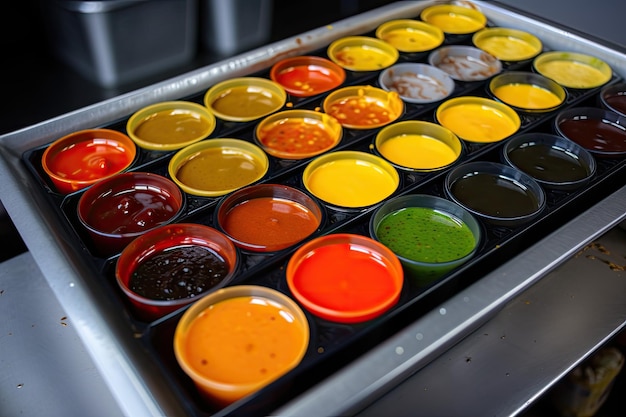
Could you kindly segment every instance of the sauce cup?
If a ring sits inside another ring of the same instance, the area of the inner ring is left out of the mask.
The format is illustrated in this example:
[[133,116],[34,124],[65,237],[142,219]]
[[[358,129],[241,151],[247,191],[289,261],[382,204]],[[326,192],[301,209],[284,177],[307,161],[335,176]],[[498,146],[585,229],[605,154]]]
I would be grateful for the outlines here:
[[403,286],[404,276],[401,263],[393,252],[379,242],[366,236],[355,234],[330,234],[313,239],[301,246],[290,258],[286,270],[287,283],[292,294],[306,310],[325,320],[344,323],[356,323],[374,319],[390,309],[397,303]]
[[502,61],[514,62],[527,60],[533,58],[541,52],[543,47],[541,40],[535,36],[527,32],[511,28],[499,27],[488,27],[480,30],[473,35],[472,41],[475,46],[483,50]]
[[370,236],[385,245],[397,255],[404,268],[406,275],[420,286],[428,285],[449,272],[461,266],[474,256],[480,244],[483,228],[473,215],[457,204],[443,198],[424,194],[411,194],[393,198],[382,204],[372,215],[369,225]]
[[496,99],[510,106],[517,111],[529,113],[536,113],[553,111],[560,107],[565,101],[567,97],[567,91],[558,83],[537,73],[520,71],[512,71],[497,75],[490,80],[488,87],[490,95]]
[[401,52],[408,53],[423,52],[431,50],[442,44],[445,38],[443,31],[439,28],[435,26],[422,21],[411,19],[398,19],[385,22],[378,27],[375,33],[376,37],[390,44]]
[[464,148],[461,140],[450,130],[438,124],[424,121],[412,120],[394,123],[385,127],[379,131],[374,140],[374,148],[376,152],[399,169],[411,171],[429,172],[445,168],[455,163],[461,156]]
[[219,197],[260,180],[267,173],[269,166],[269,161],[265,152],[255,144],[240,139],[226,138],[214,138],[188,146],[180,150],[172,157],[168,166],[168,172],[173,181],[181,187],[186,193],[204,197]]
[[185,201],[184,195],[175,183],[164,177],[156,174],[143,172],[129,172],[116,175],[97,182],[83,193],[78,202],[77,212],[80,223],[88,233],[95,247],[95,253],[100,256],[108,256],[121,252],[131,241],[150,230],[173,221],[183,209]]
[[485,27],[487,20],[485,15],[477,9],[458,5],[445,4],[429,6],[423,10],[420,15],[421,20],[437,27],[447,34],[460,35],[473,33]]
[[350,36],[335,40],[327,47],[327,54],[330,59],[338,65],[346,70],[358,72],[381,70],[394,64],[399,59],[399,51],[394,47],[388,43],[380,39],[367,36]]
[[403,101],[410,103],[419,104],[430,103],[445,99],[455,90],[455,82],[447,73],[431,65],[418,63],[401,63],[392,66],[382,71],[378,79],[379,83],[384,90],[397,92]]
[[345,80],[346,75],[344,69],[333,62],[325,58],[314,56],[296,56],[298,57],[287,58],[280,61],[273,65],[270,71],[270,78],[275,82],[279,84],[290,94],[297,97],[309,97],[329,91],[341,85]]
[[163,151],[176,150],[201,140],[209,136],[215,128],[216,123],[215,116],[205,107],[197,103],[184,101],[168,101],[154,104],[139,110],[132,115],[127,122],[126,127],[128,134],[135,143],[142,148],[150,150]]
[[216,290],[196,301],[182,316],[176,327],[174,338],[174,351],[177,362],[185,373],[191,378],[198,390],[210,403],[224,407],[255,392],[279,378],[298,366],[308,350],[310,334],[308,321],[302,309],[290,298],[277,290],[257,285],[237,285]]
[[616,112],[622,116],[626,117],[626,82],[619,82],[615,84],[609,84],[603,87],[600,93],[599,101],[601,106],[606,109]]
[[210,292],[225,286],[233,279],[238,265],[238,255],[235,246],[223,233],[211,227],[199,224],[183,223],[174,223],[161,226],[146,233],[133,240],[122,252],[116,264],[115,274],[117,283],[129,301],[135,314],[143,321],[152,321],[172,312],[204,296]]
[[324,219],[324,212],[318,203],[309,195],[295,188],[286,185],[276,184],[257,184],[238,190],[221,200],[217,207],[215,224],[240,248],[254,252],[269,252],[282,250],[300,242],[318,230]]
[[492,76],[502,71],[502,64],[500,60],[488,53],[478,48],[462,45],[451,45],[441,47],[430,53],[428,59],[429,64],[445,72],[452,78],[459,81],[469,82],[485,80]]
[[343,133],[342,125],[333,117],[327,114],[311,110],[286,110],[268,116],[258,123],[255,132],[255,142],[267,153],[277,158],[290,159],[303,159],[318,155],[334,148],[341,140]]
[[46,148],[42,156],[42,166],[59,193],[68,194],[85,188],[100,180],[117,174],[127,169],[134,162],[137,153],[135,144],[126,134],[110,129],[88,129],[71,133],[55,141]]
[[533,61],[532,67],[534,71],[546,77],[551,79],[565,87],[580,89],[588,89],[602,86],[611,79],[612,73],[611,67],[604,61],[596,57],[587,54],[564,51],[549,51],[538,55]]

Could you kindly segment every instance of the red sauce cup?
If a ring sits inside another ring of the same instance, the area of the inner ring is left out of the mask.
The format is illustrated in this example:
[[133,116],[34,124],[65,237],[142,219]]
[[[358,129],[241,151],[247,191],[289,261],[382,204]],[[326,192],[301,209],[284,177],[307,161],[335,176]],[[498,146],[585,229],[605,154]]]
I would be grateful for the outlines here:
[[183,208],[185,200],[182,192],[175,183],[164,177],[156,174],[141,172],[130,172],[117,175],[98,182],[84,192],[79,200],[77,210],[79,221],[87,231],[95,247],[95,253],[100,256],[109,256],[120,252],[134,239],[150,230],[173,221]]
[[294,297],[309,311],[316,316],[333,322],[352,323],[362,322],[376,318],[394,306],[399,299],[404,280],[404,273],[399,259],[390,249],[371,238],[355,234],[331,234],[316,238],[304,244],[293,254],[288,263],[286,271],[287,284]]
[[228,284],[235,275],[239,260],[236,247],[223,233],[211,227],[199,224],[181,223],[171,223],[152,230],[135,239],[122,252],[117,262],[115,273],[117,283],[127,298],[138,318],[145,321],[152,321],[178,309]]
[[342,67],[327,59],[315,56],[298,56],[282,60],[273,65],[270,72],[270,78],[279,84],[290,94],[297,97],[309,97],[329,91],[341,85],[345,80],[345,71]]
[[239,248],[254,252],[269,252],[282,250],[298,243],[317,231],[323,220],[324,213],[317,202],[307,194],[297,189],[285,185],[275,184],[259,184],[240,189],[222,200],[218,205],[216,212],[216,224]]
[[136,145],[128,136],[118,131],[107,129],[89,129],[71,133],[57,140],[47,147],[42,157],[42,167],[58,191],[63,194],[68,194],[85,188],[100,180],[122,172],[132,164],[136,156]]

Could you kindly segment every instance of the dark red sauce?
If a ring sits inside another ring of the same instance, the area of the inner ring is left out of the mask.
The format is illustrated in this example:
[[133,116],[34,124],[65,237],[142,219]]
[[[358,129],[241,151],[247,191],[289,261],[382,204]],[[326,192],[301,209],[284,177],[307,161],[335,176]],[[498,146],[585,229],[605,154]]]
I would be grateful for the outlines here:
[[607,104],[617,111],[623,114],[626,114],[626,92],[621,92],[617,94],[610,96],[605,96],[604,99]]
[[198,296],[219,284],[229,274],[229,266],[225,259],[208,247],[200,246],[179,246],[169,248],[150,257],[140,263],[130,276],[128,287],[134,292],[149,299],[158,300],[174,300]]
[[587,149],[592,151],[603,152],[626,152],[626,127],[615,123],[605,119],[598,119],[590,118],[577,117],[570,119],[566,119],[559,124],[559,128],[565,136]]

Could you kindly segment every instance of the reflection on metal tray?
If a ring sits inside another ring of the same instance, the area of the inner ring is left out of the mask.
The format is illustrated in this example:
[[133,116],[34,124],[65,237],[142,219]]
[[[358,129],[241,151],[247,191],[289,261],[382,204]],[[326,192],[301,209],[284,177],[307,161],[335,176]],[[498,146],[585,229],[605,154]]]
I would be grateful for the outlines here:
[[[370,34],[382,22],[399,17],[415,18],[428,2],[399,2],[336,24],[332,29],[323,29],[262,49],[258,53],[236,58],[89,108],[3,138],[4,150],[16,179],[5,186],[18,202],[30,208],[25,214],[36,219],[30,227],[16,219],[27,237],[49,230],[50,247],[33,244],[30,249],[42,265],[51,260],[60,267],[45,275],[72,316],[84,318],[83,336],[116,393],[129,401],[123,387],[145,394],[150,400],[134,398],[129,407],[148,408],[155,414],[218,415],[267,414],[327,379],[364,353],[375,351],[379,344],[450,298],[469,290],[485,276],[597,202],[619,189],[626,165],[622,159],[599,159],[597,173],[587,186],[571,192],[548,191],[548,204],[539,218],[531,223],[516,227],[483,225],[487,236],[475,258],[428,287],[422,288],[407,283],[397,306],[376,320],[358,325],[335,324],[310,316],[314,338],[302,364],[281,379],[253,395],[224,409],[214,409],[200,399],[190,381],[177,366],[172,353],[172,334],[183,309],[155,322],[147,323],[135,318],[114,284],[112,272],[116,257],[98,258],[78,223],[75,212],[80,192],[65,197],[56,193],[43,172],[40,162],[44,147],[58,136],[80,128],[100,126],[123,130],[127,118],[137,109],[147,104],[168,99],[184,99],[200,103],[207,88],[219,81],[238,75],[268,76],[269,67],[281,57],[306,53],[323,56],[329,41],[350,34]],[[545,48],[588,51],[609,63],[615,71],[612,82],[619,81],[626,68],[625,58],[615,52],[575,37],[565,38],[548,27],[490,4],[477,3],[487,17],[490,25],[529,28],[545,42]],[[286,292],[283,267],[293,249],[269,255],[242,254],[246,266],[234,282],[266,285]],[[342,210],[326,205],[327,221],[315,235],[346,231],[367,235],[367,222],[375,206],[357,210]],[[428,173],[402,172],[401,187],[393,194],[422,193],[443,196],[442,182],[447,170]],[[286,161],[273,158],[270,171],[262,182],[279,182],[301,188],[301,174],[308,160]],[[181,219],[211,225],[218,198],[200,198],[188,195],[187,208]],[[459,164],[471,161],[501,161],[501,143],[491,144],[467,144]],[[132,169],[167,174],[167,164],[172,154],[142,150]],[[339,149],[370,151],[375,131],[346,130]],[[252,141],[254,123],[222,122],[211,137],[236,137]],[[555,112],[523,115],[520,132],[549,132]],[[433,120],[436,104],[407,104],[401,119]],[[596,105],[598,89],[581,90],[570,89],[566,106]],[[454,95],[487,96],[486,81],[458,82]],[[350,73],[343,85],[376,84],[378,73]],[[321,106],[322,95],[311,98],[289,98],[294,108],[314,109]],[[108,368],[106,354],[112,352],[114,357],[128,364],[128,369],[116,372]],[[353,381],[352,390],[366,392],[373,383],[369,378]],[[530,61],[505,65],[504,70],[530,70]],[[479,314],[484,320],[500,306],[487,303]],[[400,58],[406,61],[425,61],[427,54],[405,54]],[[469,44],[470,37],[456,36],[447,41],[456,44]],[[457,316],[458,326],[468,331],[464,316]],[[108,341],[100,346],[89,339]],[[515,291],[530,283],[521,281]],[[430,348],[436,348],[441,342],[434,340]],[[351,405],[333,404],[339,408]]]

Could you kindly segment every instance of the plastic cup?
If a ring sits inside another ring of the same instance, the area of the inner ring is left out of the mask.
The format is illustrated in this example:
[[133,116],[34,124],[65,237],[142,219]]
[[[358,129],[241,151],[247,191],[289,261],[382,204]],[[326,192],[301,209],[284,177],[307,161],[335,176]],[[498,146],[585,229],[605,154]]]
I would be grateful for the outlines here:
[[371,217],[369,225],[370,236],[391,249],[398,257],[404,268],[406,275],[420,286],[427,285],[470,260],[475,254],[481,242],[482,231],[481,226],[474,216],[457,204],[443,198],[422,194],[412,194],[393,198],[382,204]]
[[313,314],[329,321],[347,323],[357,323],[373,319],[383,314],[395,305],[399,299],[404,280],[402,266],[396,255],[384,245],[368,237],[355,234],[332,234],[316,238],[304,244],[293,254],[288,263],[286,271],[287,283],[291,292],[304,308]]
[[141,320],[151,321],[166,315],[204,296],[210,292],[225,286],[233,279],[238,265],[238,255],[235,246],[224,234],[213,228],[201,224],[175,223],[156,228],[133,240],[122,252],[116,264],[115,274],[117,283],[129,301],[135,313]]
[[533,220],[542,212],[546,205],[546,196],[542,187],[529,175],[508,165],[493,162],[481,161],[475,161],[460,165],[450,171],[445,178],[444,189],[447,197],[467,210],[476,217],[488,223],[499,226],[515,227]]
[[392,195],[398,188],[400,181],[399,173],[389,162],[378,156],[368,153],[357,151],[339,151],[325,154],[317,157],[306,166],[302,176],[304,185],[309,192],[321,200],[338,208],[356,209],[376,204]]
[[443,4],[441,5],[434,5],[426,8],[421,12],[420,17],[423,21],[433,25],[441,29],[444,33],[457,35],[473,33],[485,27],[487,20],[485,15],[477,9],[458,5],[451,5]]
[[143,172],[129,172],[116,175],[98,182],[84,192],[78,202],[77,212],[79,221],[87,231],[94,245],[96,254],[100,256],[109,256],[120,252],[134,239],[150,230],[173,221],[184,207],[185,199],[183,194],[176,184],[164,177],[156,174]]
[[216,125],[215,116],[205,107],[197,103],[184,101],[168,101],[154,104],[139,110],[130,117],[126,126],[127,131],[132,140],[136,142],[138,146],[149,150],[164,151],[176,150],[206,138],[212,133]]
[[269,168],[269,161],[265,152],[255,144],[240,139],[226,138],[214,138],[188,146],[180,150],[172,157],[168,166],[168,172],[173,181],[181,187],[186,193],[204,197],[219,197],[260,180],[267,172]]
[[329,91],[341,85],[345,80],[346,75],[344,69],[333,62],[325,58],[314,56],[296,56],[298,57],[287,58],[280,61],[273,65],[270,71],[270,78],[275,82],[279,84],[290,94],[297,97],[309,97]]
[[302,159],[318,155],[334,148],[341,140],[343,133],[342,126],[335,118],[324,113],[311,110],[286,110],[268,116],[258,123],[255,132],[255,141],[265,152],[277,158],[290,159]]
[[216,225],[240,248],[254,252],[269,252],[282,250],[298,243],[317,231],[324,218],[324,212],[319,205],[311,196],[295,188],[279,184],[257,184],[239,190],[224,198],[218,205],[216,211]]
[[526,133],[511,138],[507,141],[502,149],[503,158],[506,163],[526,173],[535,179],[539,184],[548,189],[563,190],[574,190],[587,184],[595,174],[597,167],[595,159],[591,154],[581,146],[570,140],[557,135],[545,133]]
[[485,80],[492,76],[502,71],[502,64],[500,60],[488,53],[478,48],[462,45],[452,45],[438,48],[429,54],[428,61],[429,64],[443,71],[455,80],[469,82]]
[[134,162],[136,155],[136,145],[129,137],[122,133],[111,129],[88,129],[71,133],[55,141],[45,149],[42,158],[42,167],[53,183],[59,193],[68,194],[85,188],[100,180],[117,174],[127,169]]
[[223,120],[235,122],[247,122],[261,118],[281,109],[286,101],[286,91],[280,84],[268,79],[257,77],[240,77],[223,81],[210,88],[204,95],[204,104],[214,115]]
[[590,55],[565,51],[551,51],[542,53],[535,58],[532,65],[534,71],[546,77],[551,79],[565,87],[580,89],[588,89],[598,87],[609,81],[612,75],[612,69],[608,64],[600,59]]
[[473,35],[472,41],[475,46],[483,50],[502,61],[513,62],[527,60],[533,58],[541,52],[543,47],[541,40],[535,36],[525,31],[510,28],[500,27],[488,27],[480,30]]
[[338,65],[346,70],[358,72],[373,71],[381,70],[394,64],[399,59],[399,51],[389,43],[377,38],[366,36],[349,36],[335,40],[327,47],[327,54],[330,59]]
[[496,99],[510,106],[517,111],[529,113],[534,113],[554,111],[564,103],[568,95],[566,90],[559,84],[554,81],[539,74],[531,72],[515,71],[499,74],[492,78],[488,85],[489,93]]
[[174,351],[177,362],[183,370],[194,382],[198,390],[211,403],[224,406],[253,393],[297,367],[307,352],[309,341],[309,326],[305,314],[292,299],[274,289],[253,285],[240,285],[220,289],[205,296],[196,302],[184,313],[176,327],[174,338]]
[[367,85],[360,85],[341,88],[332,92],[324,99],[323,106],[324,112],[334,117],[343,127],[362,130],[378,128],[393,122],[399,118],[404,110],[404,104],[398,93]]
[[609,84],[603,87],[600,93],[599,101],[601,106],[606,109],[616,112],[622,116],[626,117],[626,82],[620,82],[615,84]]
[[401,52],[408,53],[423,52],[431,50],[442,44],[445,38],[443,31],[439,28],[433,25],[418,20],[408,19],[399,19],[386,22],[380,25],[376,30],[376,37],[390,44]]
[[379,83],[384,90],[397,92],[403,101],[410,103],[421,104],[430,103],[445,99],[455,90],[455,82],[447,73],[431,65],[418,63],[400,63],[386,69],[381,72],[378,79]]
[[374,147],[377,153],[400,169],[411,171],[429,172],[442,169],[455,163],[461,157],[464,147],[460,139],[450,130],[435,123],[412,120],[394,123],[381,129],[375,138]]

